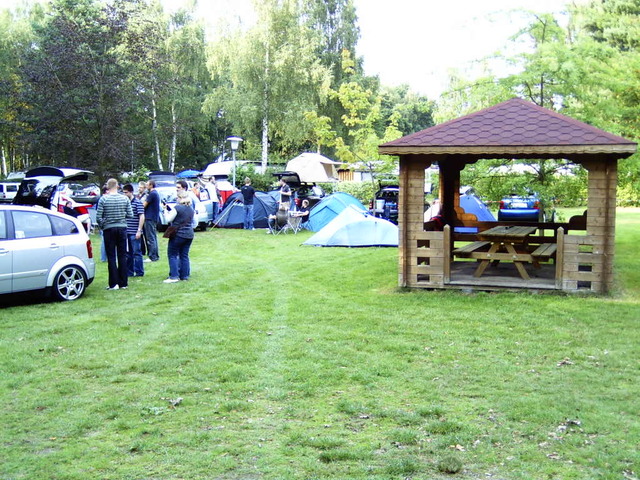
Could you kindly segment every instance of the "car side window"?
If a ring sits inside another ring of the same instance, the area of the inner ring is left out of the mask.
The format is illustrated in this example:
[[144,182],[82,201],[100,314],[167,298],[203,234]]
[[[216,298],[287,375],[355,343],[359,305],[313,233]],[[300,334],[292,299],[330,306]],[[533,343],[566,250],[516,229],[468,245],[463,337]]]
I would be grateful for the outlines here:
[[73,221],[55,216],[51,215],[50,218],[53,228],[54,235],[63,235],[76,234],[78,233],[78,229],[76,225]]
[[7,231],[7,224],[5,214],[5,212],[0,212],[0,240],[5,240],[8,238]]
[[43,237],[52,235],[52,226],[47,214],[38,212],[14,211],[16,212],[12,212],[15,234],[16,239],[32,238]]

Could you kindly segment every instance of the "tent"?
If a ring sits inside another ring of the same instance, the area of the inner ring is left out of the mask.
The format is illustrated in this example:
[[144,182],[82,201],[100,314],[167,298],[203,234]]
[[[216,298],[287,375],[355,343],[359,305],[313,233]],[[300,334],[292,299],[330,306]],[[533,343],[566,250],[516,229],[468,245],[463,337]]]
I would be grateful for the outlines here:
[[337,192],[324,198],[310,210],[308,221],[304,225],[305,228],[315,232],[319,231],[342,212],[347,206],[352,205],[364,212],[368,210],[354,197],[346,193],[341,192]]
[[[472,189],[468,189],[465,193],[459,196],[460,207],[464,209],[465,213],[475,215],[478,221],[484,221],[495,222],[496,220],[494,216],[485,204],[473,193]],[[426,222],[440,213],[440,204],[436,199],[424,215],[424,221]],[[455,231],[459,233],[477,233],[477,227],[455,227]]]
[[305,152],[296,157],[288,162],[285,170],[296,172],[300,178],[301,183],[319,183],[334,182],[338,180],[338,174],[335,166],[342,164],[332,160],[320,154],[316,153]]
[[216,186],[219,195],[222,199],[223,205],[233,193],[237,191],[237,190],[229,181],[225,180],[216,180]]
[[180,172],[175,176],[178,178],[197,178],[200,174],[201,172],[197,170],[189,169],[191,170],[185,170]]
[[460,196],[460,206],[468,213],[476,215],[478,221],[496,221],[495,217],[483,202],[475,195],[470,193]]
[[386,220],[378,218],[360,210],[355,205],[350,205],[321,230],[306,241],[304,245],[327,246],[359,247],[376,246],[398,246],[399,232],[397,226]]
[[[243,228],[244,220],[244,210],[243,197],[241,192],[236,192],[230,196],[224,204],[223,209],[215,221],[215,226],[223,228]],[[273,197],[263,192],[256,192],[254,198],[254,228],[268,228],[268,216],[276,213],[277,209],[277,203]]]
[[[218,162],[210,163],[202,173],[202,176],[207,177],[212,177],[210,176],[219,177],[226,177],[231,176],[233,169],[234,161],[224,161],[222,162]],[[241,162],[237,162],[238,166]]]

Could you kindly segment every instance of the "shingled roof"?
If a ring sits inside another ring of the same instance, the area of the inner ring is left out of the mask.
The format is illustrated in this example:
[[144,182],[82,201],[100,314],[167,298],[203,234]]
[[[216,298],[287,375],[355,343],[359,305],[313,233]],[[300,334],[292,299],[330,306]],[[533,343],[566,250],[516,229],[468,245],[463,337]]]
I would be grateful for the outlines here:
[[423,154],[434,154],[469,155],[476,158],[511,158],[515,157],[528,158],[567,158],[584,154],[605,154],[611,158],[625,158],[636,152],[637,144],[622,137],[614,135],[584,123],[518,98],[513,99],[479,111],[409,135],[379,146],[379,153],[390,155]]

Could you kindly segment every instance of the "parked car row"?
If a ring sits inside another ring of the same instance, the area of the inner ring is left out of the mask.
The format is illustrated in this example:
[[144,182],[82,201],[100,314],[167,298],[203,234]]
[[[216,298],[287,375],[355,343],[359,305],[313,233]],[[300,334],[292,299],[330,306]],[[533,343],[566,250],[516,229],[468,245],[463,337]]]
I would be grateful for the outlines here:
[[[175,206],[177,199],[176,182],[177,178],[172,172],[166,172],[157,171],[149,173],[149,178],[156,182],[156,190],[159,194],[161,203],[167,205],[172,208]],[[213,202],[206,194],[199,197],[191,190],[194,185],[192,181],[187,181],[189,188],[189,192],[195,212],[196,222],[196,228],[204,229],[214,220]],[[161,209],[160,216],[160,222],[158,225],[159,230],[164,231],[169,223],[166,219],[164,213],[164,209]]]

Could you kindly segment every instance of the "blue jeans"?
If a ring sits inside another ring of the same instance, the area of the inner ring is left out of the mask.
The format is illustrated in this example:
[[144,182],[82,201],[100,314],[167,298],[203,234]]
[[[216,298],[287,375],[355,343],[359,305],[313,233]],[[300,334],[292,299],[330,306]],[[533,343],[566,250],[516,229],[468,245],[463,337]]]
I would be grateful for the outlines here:
[[254,228],[254,216],[253,209],[254,211],[254,206],[255,205],[252,204],[248,205],[244,205],[244,229],[248,229],[253,230]]
[[152,220],[145,220],[143,228],[146,241],[147,249],[147,254],[150,260],[155,261],[159,259],[158,243],[157,236],[157,229],[156,222]]
[[128,286],[127,263],[127,239],[126,228],[115,227],[109,228],[103,231],[104,240],[108,264],[109,287],[113,287],[117,285],[121,288]]
[[176,236],[170,239],[169,238],[167,253],[169,264],[169,278],[174,279],[187,280],[190,275],[190,265],[189,252],[193,239]]
[[141,248],[141,238],[136,238],[135,234],[128,234],[127,264],[129,276],[144,276],[144,269],[143,258]]
[[101,262],[107,262],[107,258],[105,245],[103,232],[101,228],[100,232],[101,240]]

